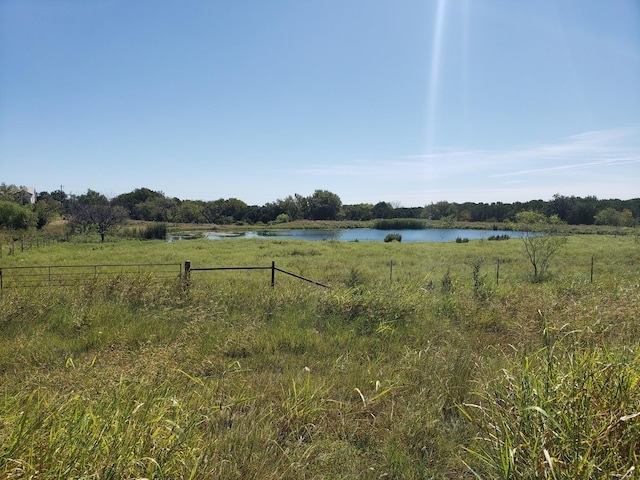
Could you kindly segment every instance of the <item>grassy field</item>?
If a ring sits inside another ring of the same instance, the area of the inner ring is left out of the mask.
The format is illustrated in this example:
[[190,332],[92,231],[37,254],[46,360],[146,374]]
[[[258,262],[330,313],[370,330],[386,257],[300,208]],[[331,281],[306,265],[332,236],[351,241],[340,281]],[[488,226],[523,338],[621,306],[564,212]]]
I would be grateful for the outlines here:
[[114,243],[63,243],[2,256],[1,266],[191,262],[192,267],[275,266],[331,286],[329,290],[277,272],[275,288],[270,288],[270,271],[192,272],[189,288],[179,277],[158,279],[151,275],[101,277],[78,287],[4,288],[0,302],[0,478],[82,479],[160,478],[226,479],[433,478],[633,478],[640,463],[640,244],[631,236],[580,235],[570,237],[565,248],[551,262],[549,282],[531,283],[532,270],[519,239],[458,243],[357,243],[262,240],[119,241]]

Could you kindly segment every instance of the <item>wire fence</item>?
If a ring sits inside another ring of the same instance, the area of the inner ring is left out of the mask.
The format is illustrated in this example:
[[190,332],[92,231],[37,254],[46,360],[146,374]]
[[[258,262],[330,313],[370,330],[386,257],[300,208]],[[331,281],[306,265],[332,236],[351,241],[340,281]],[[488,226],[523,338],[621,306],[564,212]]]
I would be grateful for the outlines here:
[[24,237],[12,239],[8,241],[0,241],[0,259],[4,256],[10,256],[16,254],[16,252],[21,252],[46,247],[67,241],[69,238],[61,237],[55,237],[36,236],[32,237]]
[[190,261],[186,261],[184,270],[185,272],[185,278],[188,284],[191,277],[191,272],[204,271],[244,270],[271,270],[271,287],[275,287],[275,275],[277,271],[284,274],[328,289],[330,289],[330,287],[324,284],[282,269],[276,267],[274,261],[271,262],[271,266],[254,266],[232,267],[192,267]]
[[99,278],[122,276],[132,276],[149,275],[157,279],[168,278],[181,278],[183,274],[182,263],[155,263],[151,264],[111,264],[75,265],[22,266],[0,268],[0,291],[9,288],[59,286],[73,286],[87,284]]
[[326,288],[331,288],[319,282],[276,267],[275,262],[271,262],[270,266],[207,267],[192,267],[190,260],[183,263],[113,264],[69,265],[14,266],[0,268],[0,295],[4,289],[15,288],[58,286],[59,287],[88,284],[99,278],[105,278],[121,276],[134,276],[147,275],[159,280],[170,278],[182,279],[188,289],[191,283],[192,272],[235,270],[271,270],[271,287],[275,287],[275,276],[277,272]]

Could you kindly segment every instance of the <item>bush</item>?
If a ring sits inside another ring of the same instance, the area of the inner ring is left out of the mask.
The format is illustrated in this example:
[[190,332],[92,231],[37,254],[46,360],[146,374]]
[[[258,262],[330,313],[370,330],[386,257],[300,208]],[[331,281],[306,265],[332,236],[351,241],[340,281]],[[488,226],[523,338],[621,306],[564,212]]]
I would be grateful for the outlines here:
[[401,234],[397,233],[389,233],[391,234],[387,234],[384,239],[384,242],[388,243],[394,241],[401,242],[402,238]]
[[458,237],[457,237],[455,241],[457,243],[468,243],[469,241],[469,239],[465,237],[466,238]]
[[289,215],[285,213],[280,213],[276,218],[274,222],[275,223],[277,224],[286,223],[290,222],[291,220]]
[[506,240],[510,239],[510,236],[507,234],[504,234],[500,235],[492,235],[488,237],[488,240],[491,241],[497,241]]

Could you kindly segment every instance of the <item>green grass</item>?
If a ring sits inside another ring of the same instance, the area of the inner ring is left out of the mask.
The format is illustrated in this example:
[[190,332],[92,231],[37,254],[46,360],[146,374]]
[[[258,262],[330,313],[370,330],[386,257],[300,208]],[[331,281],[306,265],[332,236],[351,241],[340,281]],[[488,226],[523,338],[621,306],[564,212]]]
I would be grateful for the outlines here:
[[[62,243],[2,257],[2,266],[61,264],[191,262],[193,266],[275,266],[332,286],[331,291],[278,273],[272,290],[269,271],[193,272],[189,291],[178,278],[155,280],[148,275],[99,278],[89,285],[67,288],[4,289],[0,302],[0,478],[416,478],[633,478],[640,451],[640,357],[638,353],[640,289],[640,245],[631,237],[575,236],[551,265],[552,280],[534,285],[520,241],[426,244],[313,242],[258,240],[162,242]],[[500,284],[494,282],[497,258],[500,262]],[[590,283],[591,256],[595,257],[594,283]]]

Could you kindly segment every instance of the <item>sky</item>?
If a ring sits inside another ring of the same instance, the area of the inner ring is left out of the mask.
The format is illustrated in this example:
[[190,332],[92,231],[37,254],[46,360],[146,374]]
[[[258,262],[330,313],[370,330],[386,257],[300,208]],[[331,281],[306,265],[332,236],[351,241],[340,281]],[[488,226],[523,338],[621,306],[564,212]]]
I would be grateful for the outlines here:
[[79,194],[91,189],[112,197],[144,187],[181,199],[206,200],[235,197],[251,205],[261,205],[296,194],[308,196],[318,189],[335,192],[345,204],[389,202],[397,206],[417,207],[444,200],[457,203],[550,200],[554,194],[626,199],[640,197],[640,1],[632,0],[280,0],[0,0],[0,182]]

